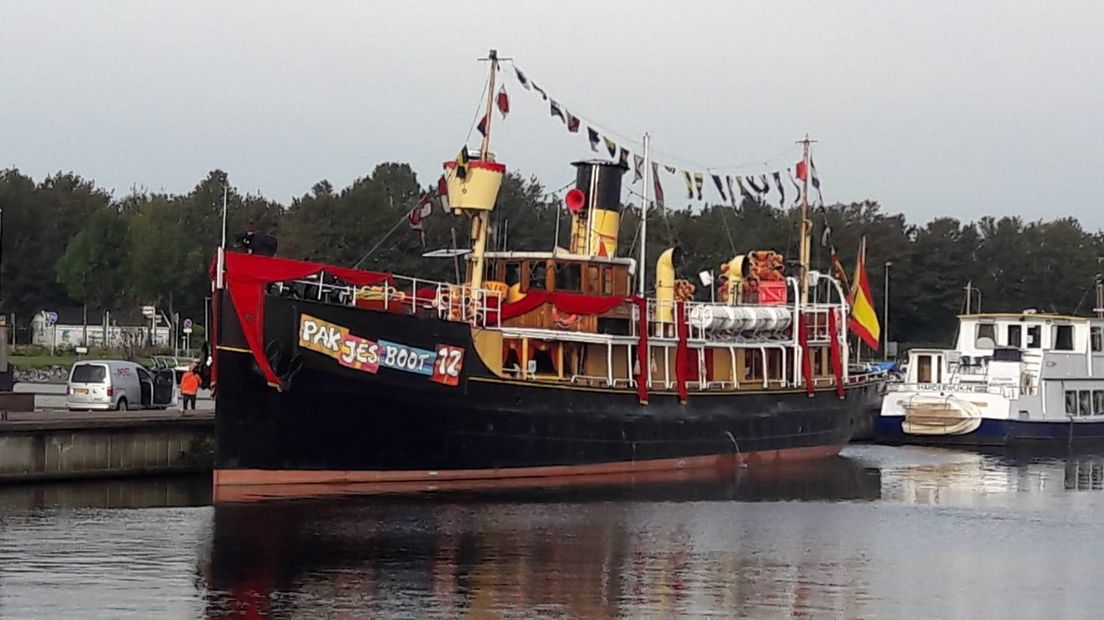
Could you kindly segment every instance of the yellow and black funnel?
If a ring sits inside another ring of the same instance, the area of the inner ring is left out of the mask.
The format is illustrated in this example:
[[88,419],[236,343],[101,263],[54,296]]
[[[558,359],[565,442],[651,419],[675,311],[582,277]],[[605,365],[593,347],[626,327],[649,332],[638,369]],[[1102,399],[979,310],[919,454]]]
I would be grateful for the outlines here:
[[611,257],[616,254],[621,205],[620,201],[622,176],[629,168],[617,162],[592,160],[574,162],[577,172],[576,186],[569,195],[567,202],[572,215],[570,247],[572,253],[590,256]]

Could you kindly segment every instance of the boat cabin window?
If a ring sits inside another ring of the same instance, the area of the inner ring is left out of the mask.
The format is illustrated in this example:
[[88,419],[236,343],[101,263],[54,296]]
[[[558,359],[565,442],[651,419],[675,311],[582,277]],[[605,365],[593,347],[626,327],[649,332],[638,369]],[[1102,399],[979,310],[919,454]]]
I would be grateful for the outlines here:
[[1104,390],[1093,390],[1093,402],[1094,410],[1098,415],[1104,412]]
[[1022,346],[1022,327],[1019,325],[1009,325],[1007,328],[1007,346],[1018,348]]
[[555,359],[553,353],[552,346],[545,343],[540,343],[536,345],[535,349],[532,353],[532,358],[536,363],[536,374],[557,374]]
[[1055,325],[1053,336],[1054,339],[1053,348],[1060,351],[1074,351],[1073,340],[1073,325]]
[[532,289],[544,290],[546,288],[547,266],[546,261],[540,260],[529,262],[528,285],[527,290]]
[[917,377],[917,383],[940,383],[942,379],[941,356],[935,355],[919,355],[916,357]]
[[1068,415],[1073,416],[1077,415],[1077,392],[1074,390],[1065,390],[1065,413]]
[[995,347],[996,341],[996,328],[995,324],[989,323],[982,323],[977,325],[976,337],[975,342],[975,347],[981,349],[991,349]]
[[1079,410],[1079,416],[1089,416],[1093,415],[1092,409],[1091,394],[1090,390],[1078,390]]
[[1041,326],[1037,325],[1027,327],[1027,348],[1037,349],[1042,347],[1041,339]]
[[577,292],[581,291],[581,266],[577,263],[571,263],[557,262],[555,268],[555,279],[554,284],[556,290],[560,290]]
[[997,348],[992,355],[992,361],[1018,362],[1022,362],[1022,351],[1018,349],[1006,348]]
[[1104,351],[1104,327],[1100,326],[1093,326],[1090,328],[1091,352],[1100,352]]

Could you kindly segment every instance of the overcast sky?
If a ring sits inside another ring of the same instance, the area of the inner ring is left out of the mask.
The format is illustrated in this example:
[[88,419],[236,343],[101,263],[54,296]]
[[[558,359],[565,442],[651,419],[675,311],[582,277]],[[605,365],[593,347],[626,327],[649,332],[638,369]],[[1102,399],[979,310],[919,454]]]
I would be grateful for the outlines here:
[[[827,202],[872,199],[918,223],[939,216],[1020,215],[1030,220],[1074,214],[1091,229],[1104,227],[1099,199],[1104,189],[1104,6],[1103,2],[935,1],[730,2],[480,2],[124,1],[74,2],[0,0],[0,166],[15,166],[35,177],[70,169],[124,196],[133,187],[185,193],[212,168],[224,168],[238,188],[286,202],[324,178],[341,188],[383,161],[410,162],[424,184],[436,179],[442,161],[453,157],[470,129],[486,71],[476,59],[495,46],[566,107],[612,132],[635,137],[650,131],[657,160],[745,174],[793,165],[800,153],[793,142],[810,132]],[[504,123],[496,119],[495,151],[509,167],[555,188],[572,179],[569,161],[590,154],[584,131],[570,136],[541,100],[506,74],[513,110]],[[663,175],[670,204],[687,205],[681,179]]]

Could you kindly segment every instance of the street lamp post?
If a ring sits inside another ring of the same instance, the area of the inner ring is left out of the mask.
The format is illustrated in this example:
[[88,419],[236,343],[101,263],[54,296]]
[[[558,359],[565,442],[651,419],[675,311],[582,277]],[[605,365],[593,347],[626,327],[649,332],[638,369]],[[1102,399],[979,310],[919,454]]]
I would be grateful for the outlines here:
[[889,356],[888,352],[889,336],[889,300],[890,278],[890,269],[892,265],[892,261],[886,261],[884,267],[884,284],[883,315],[884,319],[883,336],[883,359],[888,360]]

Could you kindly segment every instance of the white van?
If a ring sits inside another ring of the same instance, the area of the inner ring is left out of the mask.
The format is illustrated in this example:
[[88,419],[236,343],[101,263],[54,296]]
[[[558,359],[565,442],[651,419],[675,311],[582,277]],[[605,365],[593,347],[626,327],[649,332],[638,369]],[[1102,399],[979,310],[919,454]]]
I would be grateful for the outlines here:
[[69,410],[120,410],[150,408],[163,409],[173,404],[175,397],[175,383],[172,369],[152,372],[141,365],[133,362],[114,360],[91,360],[76,362],[71,369],[68,385],[66,404]]

